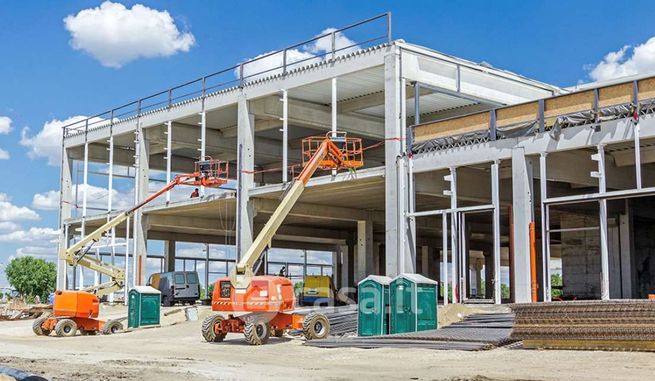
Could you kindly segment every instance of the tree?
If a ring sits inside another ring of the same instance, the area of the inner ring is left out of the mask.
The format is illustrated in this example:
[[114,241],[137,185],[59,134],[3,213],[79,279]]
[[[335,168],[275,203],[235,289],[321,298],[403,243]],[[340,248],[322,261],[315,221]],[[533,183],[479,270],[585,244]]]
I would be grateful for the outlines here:
[[37,294],[43,300],[47,300],[49,294],[55,290],[56,280],[56,267],[54,263],[28,256],[15,258],[6,266],[5,271],[6,277],[9,282],[16,290],[21,295],[30,302]]
[[561,298],[562,296],[562,290],[561,288],[563,284],[562,277],[560,274],[552,274],[551,277],[551,294],[552,298]]

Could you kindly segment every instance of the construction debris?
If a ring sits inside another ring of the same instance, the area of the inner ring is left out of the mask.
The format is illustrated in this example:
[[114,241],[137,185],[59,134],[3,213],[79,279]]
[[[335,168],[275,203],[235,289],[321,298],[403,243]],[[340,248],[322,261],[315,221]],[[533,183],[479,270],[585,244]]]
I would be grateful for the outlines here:
[[350,347],[363,348],[398,347],[406,347],[445,350],[486,350],[512,343],[514,341],[510,336],[512,328],[513,314],[481,314],[468,316],[461,322],[439,329],[380,336],[335,338],[305,342],[305,345],[324,348]]
[[0,320],[13,320],[34,319],[46,313],[51,313],[52,309],[52,305],[45,304],[27,305],[20,301],[13,301],[1,307],[0,308]]
[[523,340],[523,348],[602,350],[655,351],[655,301],[645,300],[613,300],[609,301],[578,301],[529,304],[515,304],[510,306],[516,315],[512,339]]

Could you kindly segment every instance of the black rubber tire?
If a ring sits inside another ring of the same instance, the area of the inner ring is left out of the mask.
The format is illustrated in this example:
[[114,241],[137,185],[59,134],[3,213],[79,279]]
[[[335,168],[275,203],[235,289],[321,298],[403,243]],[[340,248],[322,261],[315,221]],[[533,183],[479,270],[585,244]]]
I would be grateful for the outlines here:
[[170,307],[171,305],[169,301],[167,296],[163,296],[162,299],[162,305],[165,307]]
[[307,340],[322,339],[326,338],[330,332],[330,323],[327,317],[323,314],[314,312],[311,312],[307,315],[306,315],[303,321],[303,334]]
[[48,316],[42,316],[34,320],[33,324],[32,325],[33,332],[38,336],[48,336],[51,332],[50,330],[46,330],[42,328],[43,323],[49,318],[49,314]]
[[284,330],[278,329],[280,330],[274,330],[273,332],[273,336],[279,338],[284,336]]
[[252,345],[261,345],[267,343],[271,333],[270,327],[267,320],[253,316],[246,319],[244,330],[244,335],[248,343]]
[[55,328],[55,332],[56,336],[61,337],[71,337],[76,335],[78,329],[77,325],[74,320],[70,319],[62,319],[57,322]]
[[217,315],[211,315],[205,318],[203,321],[201,328],[203,338],[208,342],[222,342],[226,335],[227,334],[223,333],[217,335],[214,330],[215,325],[219,324],[225,318],[221,315],[215,314]]
[[123,325],[120,321],[114,320],[109,320],[105,322],[105,323],[102,330],[103,335],[108,335],[115,334],[121,331],[124,329]]

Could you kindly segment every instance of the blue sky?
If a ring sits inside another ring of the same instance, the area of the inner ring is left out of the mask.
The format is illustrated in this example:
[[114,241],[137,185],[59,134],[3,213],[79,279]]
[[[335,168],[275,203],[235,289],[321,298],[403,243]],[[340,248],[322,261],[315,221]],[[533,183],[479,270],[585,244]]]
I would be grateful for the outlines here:
[[[157,1],[121,2],[131,13],[133,4],[142,4],[160,17],[165,10],[171,18],[165,33],[153,35],[154,42],[145,44],[155,57],[130,59],[130,54],[103,46],[103,25],[87,25],[79,12],[101,6],[99,1],[36,2],[38,1],[4,2],[0,6],[0,57],[0,151],[0,194],[0,263],[5,263],[10,257],[30,252],[46,256],[56,247],[47,238],[57,226],[57,213],[48,202],[58,188],[59,169],[47,160],[56,156],[57,139],[38,135],[46,123],[64,120],[77,115],[90,115],[170,86],[237,63],[245,59],[312,37],[328,27],[338,27],[388,10],[392,12],[394,37],[474,61],[485,61],[497,67],[556,85],[564,86],[655,69],[655,31],[647,21],[655,15],[651,2],[635,1],[620,7],[609,1],[554,1],[544,2],[508,1],[485,2],[407,1],[356,2],[350,1]],[[130,34],[118,33],[116,38],[129,38]],[[138,16],[129,22],[139,24]],[[71,14],[70,24],[63,20]]]

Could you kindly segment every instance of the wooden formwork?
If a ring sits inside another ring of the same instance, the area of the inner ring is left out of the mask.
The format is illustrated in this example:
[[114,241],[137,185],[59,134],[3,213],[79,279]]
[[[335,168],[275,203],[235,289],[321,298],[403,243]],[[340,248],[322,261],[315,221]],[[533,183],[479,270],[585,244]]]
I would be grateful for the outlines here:
[[[579,112],[595,110],[597,91],[597,107],[602,108],[631,103],[633,98],[633,81],[626,82],[565,94],[543,99],[544,125],[552,125],[557,117]],[[414,142],[422,142],[433,139],[459,135],[487,130],[490,125],[492,116],[490,111],[476,113],[418,125],[414,127]],[[496,126],[501,128],[539,120],[540,108],[540,100],[528,102],[496,109]],[[638,90],[637,95],[640,100],[655,98],[655,77],[649,77],[637,81]]]

